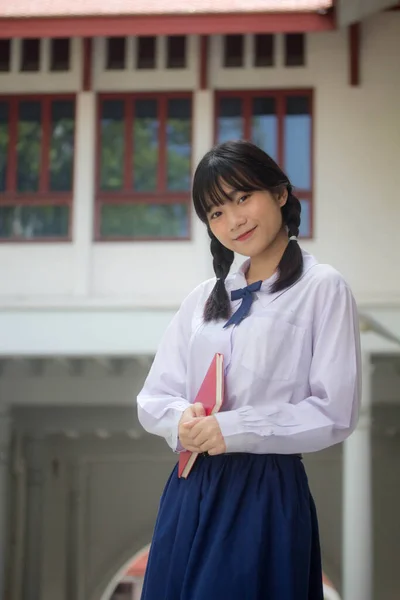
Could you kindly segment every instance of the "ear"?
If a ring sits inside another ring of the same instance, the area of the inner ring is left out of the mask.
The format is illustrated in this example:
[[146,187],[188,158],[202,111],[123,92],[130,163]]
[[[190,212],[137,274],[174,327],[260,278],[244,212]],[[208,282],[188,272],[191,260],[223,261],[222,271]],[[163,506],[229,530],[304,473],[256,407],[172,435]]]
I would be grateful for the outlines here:
[[288,197],[288,191],[286,187],[285,187],[283,191],[278,198],[278,203],[281,208],[286,204]]

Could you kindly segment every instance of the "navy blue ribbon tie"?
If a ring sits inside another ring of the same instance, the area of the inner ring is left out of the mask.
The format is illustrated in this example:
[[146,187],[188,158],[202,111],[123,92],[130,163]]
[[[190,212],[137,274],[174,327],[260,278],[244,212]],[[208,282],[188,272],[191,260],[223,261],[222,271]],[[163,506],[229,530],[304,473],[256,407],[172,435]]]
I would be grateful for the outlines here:
[[248,316],[253,300],[253,293],[259,291],[263,282],[260,280],[249,285],[244,288],[239,289],[231,291],[231,300],[234,301],[242,299],[240,306],[230,318],[224,326],[225,329],[231,325],[239,325],[244,318]]

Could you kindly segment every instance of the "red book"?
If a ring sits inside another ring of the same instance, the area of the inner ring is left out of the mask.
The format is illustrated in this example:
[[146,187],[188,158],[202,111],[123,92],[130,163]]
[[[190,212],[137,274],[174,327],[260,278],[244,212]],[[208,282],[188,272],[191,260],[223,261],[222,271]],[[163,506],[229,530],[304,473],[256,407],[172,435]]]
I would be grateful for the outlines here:
[[[199,402],[203,405],[207,416],[218,413],[223,403],[224,397],[224,375],[223,354],[216,354],[213,359],[201,386],[193,403]],[[178,477],[187,478],[198,456],[198,453],[187,451],[182,451],[179,456]]]

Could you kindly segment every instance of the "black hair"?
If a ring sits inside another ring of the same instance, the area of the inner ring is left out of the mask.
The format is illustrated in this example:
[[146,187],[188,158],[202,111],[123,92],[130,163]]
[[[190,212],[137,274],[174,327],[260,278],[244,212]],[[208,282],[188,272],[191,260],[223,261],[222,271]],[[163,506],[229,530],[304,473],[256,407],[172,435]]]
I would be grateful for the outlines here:
[[[234,259],[234,253],[222,245],[213,234],[209,225],[208,214],[213,205],[218,207],[231,198],[224,192],[223,183],[236,190],[246,192],[265,190],[281,196],[286,188],[289,196],[281,209],[283,224],[287,227],[288,237],[298,236],[300,223],[301,204],[292,191],[292,186],[288,178],[272,158],[260,148],[248,141],[229,141],[217,145],[204,156],[197,167],[194,177],[192,194],[195,210],[198,216],[206,225],[211,241],[210,247],[217,281],[205,305],[204,314],[205,321],[210,321],[229,318],[231,312],[229,299],[224,283]],[[271,292],[281,291],[292,285],[301,277],[303,269],[303,256],[297,241],[289,241],[278,266],[278,276],[272,287]]]

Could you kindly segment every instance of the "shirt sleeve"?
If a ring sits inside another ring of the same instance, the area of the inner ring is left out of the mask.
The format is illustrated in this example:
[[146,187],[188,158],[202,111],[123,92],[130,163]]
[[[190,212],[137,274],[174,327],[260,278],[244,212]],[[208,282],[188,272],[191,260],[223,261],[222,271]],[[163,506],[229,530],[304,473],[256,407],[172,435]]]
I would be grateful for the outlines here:
[[194,291],[182,304],[179,310],[170,323],[161,341],[154,360],[143,387],[137,398],[137,407],[139,421],[145,430],[151,433],[165,438],[168,444],[173,450],[178,452],[182,450],[178,438],[178,426],[182,413],[191,405],[186,398],[187,355],[191,332],[191,322],[196,303],[196,295]]
[[313,329],[313,353],[309,377],[310,395],[298,403],[275,404],[271,403],[265,410],[246,406],[216,415],[229,452],[272,453],[286,454],[311,452],[320,450],[345,440],[353,431],[357,423],[361,393],[361,358],[358,316],[356,305],[351,292],[343,280],[327,286],[319,296],[315,310]]

